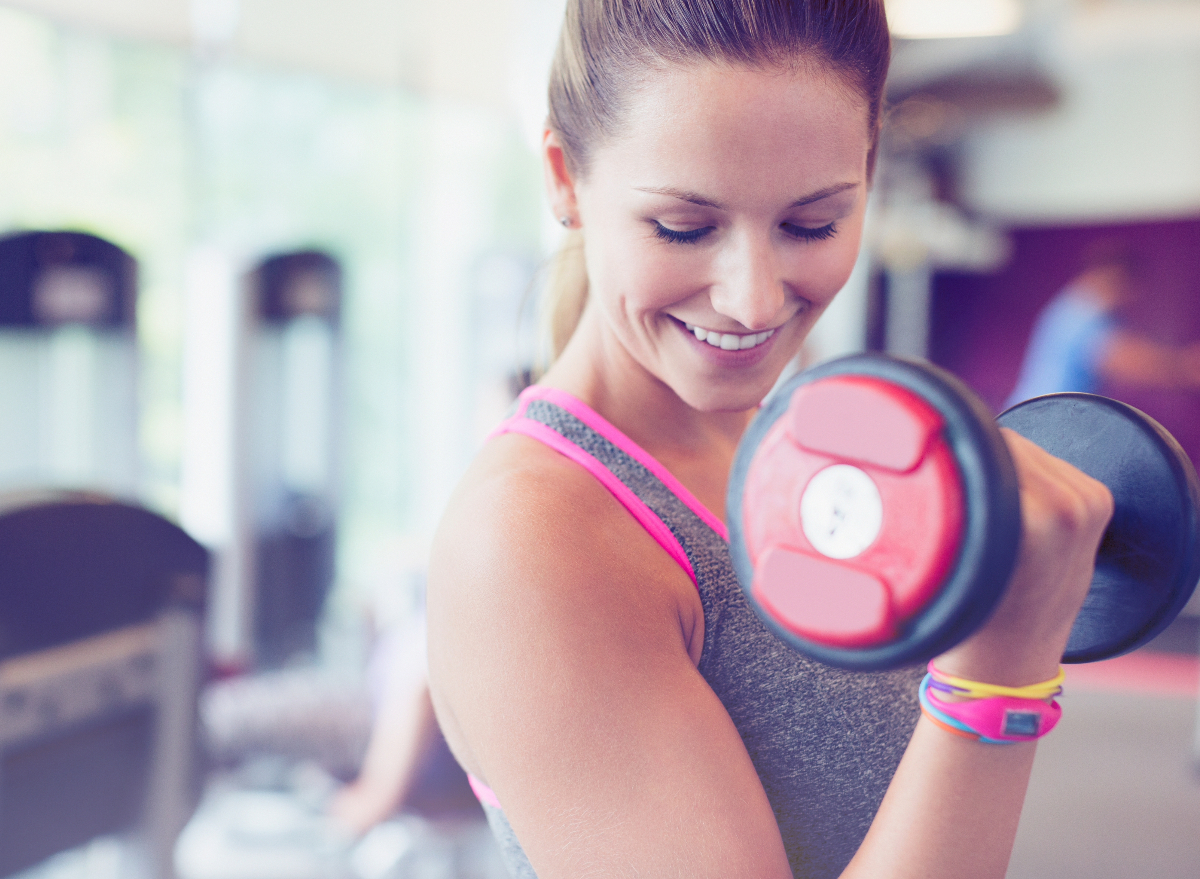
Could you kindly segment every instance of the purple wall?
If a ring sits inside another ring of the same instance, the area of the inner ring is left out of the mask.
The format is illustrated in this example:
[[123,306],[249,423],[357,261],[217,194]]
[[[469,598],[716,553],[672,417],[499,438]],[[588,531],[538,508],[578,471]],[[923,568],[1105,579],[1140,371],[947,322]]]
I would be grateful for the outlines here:
[[[1200,219],[1114,225],[1054,226],[1009,229],[1014,250],[1009,264],[995,275],[939,274],[934,279],[930,359],[961,376],[997,412],[1014,385],[1028,335],[1040,307],[1078,271],[1080,254],[1091,241],[1119,239],[1128,243],[1143,262],[1142,278],[1133,304],[1121,315],[1126,324],[1162,341],[1183,342],[1200,339]],[[1126,387],[1106,387],[1102,392],[1144,410],[1171,431],[1194,459],[1200,464],[1200,393],[1156,391]]]

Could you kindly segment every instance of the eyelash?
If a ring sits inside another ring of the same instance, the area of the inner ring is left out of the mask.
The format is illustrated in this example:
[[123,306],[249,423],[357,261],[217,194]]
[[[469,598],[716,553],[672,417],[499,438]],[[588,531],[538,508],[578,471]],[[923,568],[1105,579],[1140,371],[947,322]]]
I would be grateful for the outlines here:
[[668,228],[655,221],[655,233],[658,238],[673,243],[688,244],[697,242],[711,231],[712,227],[702,227],[697,229],[680,231]]
[[792,237],[804,241],[825,241],[837,235],[837,227],[835,221],[824,226],[816,228],[803,227],[787,223],[781,224],[781,228]]
[[[832,222],[824,226],[816,228],[810,228],[787,223],[781,224],[781,228],[792,238],[804,241],[823,241],[832,238],[837,232],[836,223]],[[668,228],[655,221],[655,233],[658,238],[675,244],[690,244],[698,242],[710,232],[713,227],[702,227],[697,229],[680,231]]]

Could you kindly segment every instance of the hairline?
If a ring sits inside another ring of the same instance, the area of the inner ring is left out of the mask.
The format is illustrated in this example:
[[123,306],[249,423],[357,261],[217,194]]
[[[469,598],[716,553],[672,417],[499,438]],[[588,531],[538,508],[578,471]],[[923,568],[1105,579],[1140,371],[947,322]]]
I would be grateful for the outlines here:
[[[614,103],[614,130],[606,132],[589,145],[589,156],[585,159],[571,155],[563,149],[569,170],[576,182],[586,181],[592,153],[621,136],[628,125],[628,107],[631,97],[643,91],[655,71],[663,72],[689,68],[696,69],[706,65],[731,71],[763,73],[769,75],[792,75],[801,71],[820,76],[831,85],[843,91],[846,96],[863,103],[868,111],[869,140],[873,145],[877,142],[883,110],[882,100],[873,120],[870,113],[871,102],[862,83],[863,76],[848,66],[833,63],[823,53],[807,49],[787,53],[780,51],[776,60],[767,52],[759,59],[745,59],[695,52],[666,53],[642,49],[635,58],[639,72],[631,75],[625,83],[619,100]],[[555,131],[566,146],[561,132]]]

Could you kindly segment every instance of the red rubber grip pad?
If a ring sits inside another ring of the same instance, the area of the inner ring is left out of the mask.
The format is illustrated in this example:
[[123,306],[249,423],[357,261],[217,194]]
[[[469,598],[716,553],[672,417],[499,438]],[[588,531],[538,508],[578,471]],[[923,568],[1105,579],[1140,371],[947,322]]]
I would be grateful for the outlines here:
[[[787,409],[765,435],[750,464],[742,490],[743,527],[746,550],[754,571],[751,595],[780,625],[801,637],[832,646],[852,648],[883,644],[898,637],[900,625],[923,610],[950,571],[960,547],[964,517],[963,488],[954,456],[943,436],[943,418],[931,405],[911,391],[881,379],[863,376],[834,376],[797,387]],[[877,488],[882,505],[882,524],[872,543],[852,558],[830,558],[818,551],[805,535],[800,502],[813,477],[834,464],[850,464],[864,472]]]

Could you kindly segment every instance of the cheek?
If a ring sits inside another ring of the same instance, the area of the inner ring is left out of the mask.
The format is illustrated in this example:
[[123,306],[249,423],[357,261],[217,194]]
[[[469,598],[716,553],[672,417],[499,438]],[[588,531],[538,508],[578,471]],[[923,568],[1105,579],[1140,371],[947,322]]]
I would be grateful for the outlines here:
[[676,302],[687,294],[690,276],[695,274],[695,270],[686,259],[669,258],[655,242],[626,237],[622,245],[606,247],[589,266],[592,281],[598,297],[611,304],[620,303],[619,307],[629,313],[657,310]]
[[798,269],[799,286],[806,297],[821,307],[825,306],[846,283],[855,265],[859,252],[860,226],[852,230],[846,229],[818,257]]

